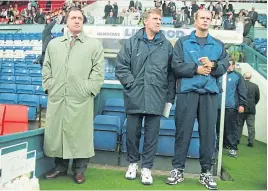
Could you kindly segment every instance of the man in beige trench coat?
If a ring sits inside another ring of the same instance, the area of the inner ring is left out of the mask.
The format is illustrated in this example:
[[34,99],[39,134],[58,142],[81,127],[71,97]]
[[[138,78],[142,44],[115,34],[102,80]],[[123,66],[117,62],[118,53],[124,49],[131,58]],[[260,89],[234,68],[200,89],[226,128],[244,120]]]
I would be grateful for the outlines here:
[[45,56],[45,60],[43,66],[43,87],[48,93],[48,100],[44,144],[44,151],[47,156],[51,157],[55,157],[55,161],[56,167],[44,177],[48,179],[53,179],[59,176],[67,174],[69,159],[73,159],[72,170],[74,174],[74,181],[79,184],[85,181],[84,173],[86,169],[90,157],[94,156],[93,133],[93,117],[94,97],[99,92],[104,80],[104,62],[103,47],[99,41],[89,37],[83,33],[83,14],[81,10],[77,8],[72,8],[67,14],[67,26],[68,30],[65,30],[65,34],[61,37],[53,39],[48,45]]

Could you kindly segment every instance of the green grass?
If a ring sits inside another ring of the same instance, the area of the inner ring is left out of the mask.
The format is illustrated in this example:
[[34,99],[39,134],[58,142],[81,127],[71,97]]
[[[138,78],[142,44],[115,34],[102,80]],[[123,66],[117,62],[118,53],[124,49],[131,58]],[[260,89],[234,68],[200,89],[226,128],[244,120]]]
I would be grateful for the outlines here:
[[[124,172],[116,170],[108,170],[92,168],[89,168],[85,175],[87,180],[84,184],[78,185],[72,182],[72,176],[64,177],[60,177],[54,180],[40,180],[40,185],[42,190],[206,190],[206,188],[198,183],[198,179],[187,179],[183,182],[174,186],[165,185],[166,176],[154,176],[154,184],[150,186],[145,186],[141,184],[139,179],[129,181],[124,178]],[[243,138],[241,143],[239,146],[239,158],[234,158],[228,157],[228,151],[224,149],[223,160],[223,164],[228,173],[233,177],[234,181],[217,181],[220,190],[267,190],[266,181],[267,183],[267,166],[266,159],[267,153],[266,149],[267,145],[259,142],[256,142],[253,148],[246,147],[246,138]]]

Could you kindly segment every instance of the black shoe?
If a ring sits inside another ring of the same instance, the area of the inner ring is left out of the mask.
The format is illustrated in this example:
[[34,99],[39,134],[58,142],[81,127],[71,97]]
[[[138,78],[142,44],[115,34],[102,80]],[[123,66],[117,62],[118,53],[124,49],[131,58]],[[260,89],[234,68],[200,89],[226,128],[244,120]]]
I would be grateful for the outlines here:
[[252,143],[248,143],[247,146],[249,147],[253,147],[253,144]]
[[229,146],[225,145],[223,145],[224,150],[225,149],[229,149]]
[[65,172],[62,172],[56,169],[54,169],[45,175],[45,179],[54,179],[58,177],[59,176],[63,176],[67,175],[67,172],[63,171]]

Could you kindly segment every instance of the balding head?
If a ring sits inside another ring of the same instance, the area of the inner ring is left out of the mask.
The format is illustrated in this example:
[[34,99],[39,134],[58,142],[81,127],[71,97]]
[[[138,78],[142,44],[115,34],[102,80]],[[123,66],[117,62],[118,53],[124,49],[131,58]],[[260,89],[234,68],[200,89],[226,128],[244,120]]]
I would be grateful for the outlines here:
[[245,74],[244,72],[244,76],[243,74],[245,80],[250,80],[251,78],[251,73],[247,72]]

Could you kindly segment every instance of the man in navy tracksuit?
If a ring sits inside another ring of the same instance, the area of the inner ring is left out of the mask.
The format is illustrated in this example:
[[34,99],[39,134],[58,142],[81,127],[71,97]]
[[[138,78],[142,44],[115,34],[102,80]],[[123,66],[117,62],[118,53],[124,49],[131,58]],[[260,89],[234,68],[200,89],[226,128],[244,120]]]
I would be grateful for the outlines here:
[[217,99],[219,91],[219,88],[217,84],[217,79],[225,73],[229,65],[229,58],[224,48],[224,44],[219,40],[214,38],[207,33],[211,22],[211,13],[206,10],[199,10],[195,16],[195,23],[196,31],[194,31],[189,35],[181,38],[176,42],[173,53],[172,66],[173,71],[177,77],[178,81],[177,90],[177,98],[175,114],[175,123],[176,127],[175,142],[175,152],[172,164],[174,169],[171,172],[166,181],[167,184],[176,184],[184,180],[183,171],[184,173],[185,163],[190,142],[195,119],[197,117],[199,124],[200,146],[200,162],[202,170],[200,176],[200,183],[211,189],[217,189],[217,184],[213,179],[211,174],[212,158],[215,148],[215,127],[217,119]]
[[[223,146],[230,149],[229,152],[229,156],[234,157],[236,157],[238,148],[237,148],[239,132],[237,125],[238,115],[238,113],[243,113],[246,105],[247,97],[247,90],[245,84],[245,82],[241,74],[237,72],[234,70],[235,66],[235,62],[232,60],[230,60],[230,65],[228,69],[226,88],[226,97],[225,110],[224,131],[224,135]],[[218,115],[217,129],[217,133],[219,136],[220,114],[220,110],[219,108]],[[221,106],[221,96],[219,96],[219,106]],[[219,81],[221,85],[222,83],[222,79],[220,77]]]

